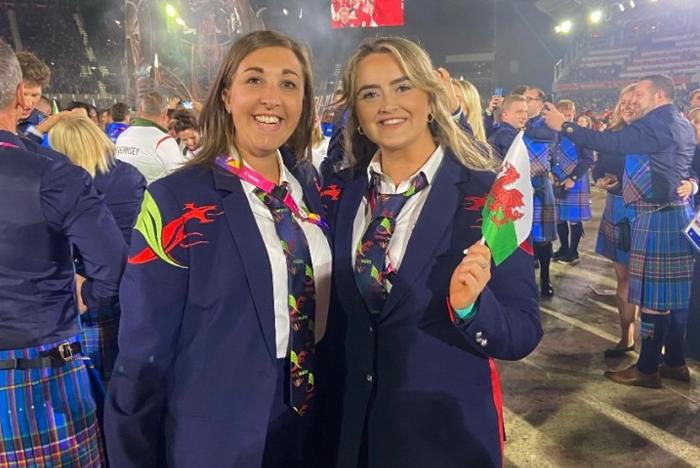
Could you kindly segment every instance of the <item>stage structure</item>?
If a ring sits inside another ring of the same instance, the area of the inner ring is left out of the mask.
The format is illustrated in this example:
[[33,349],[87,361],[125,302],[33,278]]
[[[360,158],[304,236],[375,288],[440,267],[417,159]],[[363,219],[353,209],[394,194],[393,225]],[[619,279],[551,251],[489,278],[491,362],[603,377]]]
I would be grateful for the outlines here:
[[154,90],[185,99],[203,101],[230,44],[240,36],[251,31],[264,28],[264,24],[247,0],[125,0],[126,60],[127,94],[130,104],[136,104],[139,95]]

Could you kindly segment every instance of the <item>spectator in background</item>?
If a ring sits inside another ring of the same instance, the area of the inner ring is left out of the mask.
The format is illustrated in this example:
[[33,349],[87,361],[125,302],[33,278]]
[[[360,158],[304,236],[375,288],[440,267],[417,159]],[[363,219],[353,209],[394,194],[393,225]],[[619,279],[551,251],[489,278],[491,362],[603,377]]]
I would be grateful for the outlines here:
[[129,126],[131,115],[129,107],[126,103],[117,102],[109,110],[111,117],[111,122],[105,126],[105,131],[112,142],[116,143],[118,138]]
[[180,148],[184,156],[189,159],[193,158],[200,151],[200,136],[199,127],[196,119],[192,114],[185,110],[181,110],[174,113],[171,122],[174,122],[174,130],[180,145]]
[[[74,164],[83,168],[93,177],[95,188],[114,217],[127,245],[130,244],[131,234],[140,206],[146,185],[146,181],[136,168],[114,158],[114,145],[94,122],[84,116],[72,116],[61,120],[49,131],[49,141],[52,148],[66,155]],[[98,370],[105,387],[109,381],[117,351],[117,335],[120,312],[118,302],[101,309],[89,308],[81,317],[84,339],[84,351]],[[77,273],[83,276],[87,276],[78,251]],[[100,233],[92,233],[98,238]]]
[[330,138],[326,138],[323,133],[319,116],[316,114],[314,118],[314,122],[312,136],[312,162],[317,171],[320,171],[320,165],[327,155]]
[[100,119],[100,124],[99,124],[102,129],[106,131],[107,126],[111,123],[113,122],[111,111],[111,108],[109,108],[101,111],[99,121]]
[[53,101],[42,95],[40,99],[35,108],[42,118],[42,120],[49,116],[53,114],[53,109],[54,105]]
[[690,93],[688,101],[690,111],[694,110],[695,109],[700,108],[700,88],[697,88]]
[[477,89],[471,82],[464,80],[452,80],[456,94],[463,112],[465,113],[468,123],[472,130],[475,139],[482,142],[486,142],[486,133],[485,129],[480,95]]
[[42,95],[43,88],[49,84],[51,77],[51,72],[48,66],[35,55],[33,53],[24,51],[16,54],[18,60],[22,71],[22,76],[24,87],[24,103],[17,126],[17,130],[19,134],[31,139],[37,143],[41,143],[43,139],[43,134],[49,130],[51,126],[48,121],[47,123],[35,109]]
[[583,115],[579,115],[576,120],[576,123],[580,126],[584,128],[592,128],[592,121],[590,117],[584,114]]
[[139,118],[133,119],[129,127],[118,137],[116,144],[116,157],[135,166],[144,176],[149,184],[154,181],[172,172],[186,161],[180,150],[175,139],[168,135],[165,128],[168,122],[166,100],[159,92],[152,92],[140,97]]
[[81,115],[90,118],[90,105],[87,103],[79,101],[71,101],[65,106],[64,111],[73,111],[73,115]]

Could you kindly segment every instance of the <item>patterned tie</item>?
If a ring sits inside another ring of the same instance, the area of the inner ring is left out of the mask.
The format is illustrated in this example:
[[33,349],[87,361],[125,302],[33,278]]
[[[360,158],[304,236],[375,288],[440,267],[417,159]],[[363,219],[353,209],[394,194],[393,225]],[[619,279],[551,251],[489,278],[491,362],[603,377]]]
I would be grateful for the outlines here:
[[290,390],[289,403],[298,414],[303,415],[307,412],[315,394],[314,361],[315,346],[314,335],[315,293],[314,275],[308,243],[303,231],[288,207],[281,201],[288,190],[286,184],[281,187],[280,199],[270,195],[257,188],[254,191],[255,195],[270,209],[286,260],[288,273],[288,305],[290,317]]
[[[357,247],[354,266],[356,283],[371,313],[377,315],[381,313],[388,294],[386,282],[393,271],[386,265],[388,246],[395,229],[397,216],[409,198],[429,185],[426,177],[422,172],[413,178],[408,189],[404,193],[392,195],[377,194],[372,212],[372,218],[366,231]],[[378,193],[378,176],[372,173],[370,199],[373,193]]]

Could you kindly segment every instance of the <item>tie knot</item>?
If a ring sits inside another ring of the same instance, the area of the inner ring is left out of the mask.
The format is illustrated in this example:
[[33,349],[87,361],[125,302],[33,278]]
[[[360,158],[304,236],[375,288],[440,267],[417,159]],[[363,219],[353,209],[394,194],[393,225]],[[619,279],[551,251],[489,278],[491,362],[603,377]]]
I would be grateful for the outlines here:
[[285,181],[281,185],[277,185],[270,194],[261,189],[256,187],[254,190],[254,194],[267,206],[272,209],[286,208],[284,201],[285,198],[289,192],[288,185]]
[[391,218],[395,218],[401,210],[410,197],[415,195],[428,186],[427,176],[422,172],[416,175],[410,182],[409,186],[404,192],[397,194],[384,194],[378,193],[378,175],[373,172],[373,188],[376,194],[376,207],[374,211],[375,216],[381,216]]

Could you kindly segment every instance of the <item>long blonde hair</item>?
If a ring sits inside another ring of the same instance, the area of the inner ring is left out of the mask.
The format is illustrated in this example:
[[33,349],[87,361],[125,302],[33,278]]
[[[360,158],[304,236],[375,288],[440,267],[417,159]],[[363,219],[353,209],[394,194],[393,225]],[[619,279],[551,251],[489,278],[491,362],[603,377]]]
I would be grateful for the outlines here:
[[634,83],[624,87],[619,94],[618,100],[615,107],[610,120],[610,125],[609,129],[612,131],[620,131],[627,125],[622,116],[622,99],[624,95],[634,91],[636,87]]
[[93,177],[98,173],[107,173],[114,162],[115,145],[97,125],[87,117],[77,115],[61,118],[49,132],[49,143],[53,149],[67,156],[74,164],[83,168]]
[[358,119],[356,110],[357,92],[356,76],[360,62],[369,55],[376,53],[388,54],[394,58],[412,85],[428,94],[429,102],[434,119],[430,124],[430,130],[434,140],[440,145],[451,150],[463,166],[470,169],[479,170],[495,170],[496,164],[489,154],[476,144],[452,119],[447,92],[438,80],[428,54],[419,46],[409,40],[398,37],[381,37],[369,39],[362,43],[346,63],[343,76],[344,103],[349,111],[344,133],[346,154],[352,166],[356,166],[372,155],[354,154],[355,149],[361,145],[361,140],[370,141],[358,132]]
[[466,80],[452,80],[456,86],[455,91],[459,93],[458,95],[461,99],[466,107],[463,111],[467,117],[467,121],[472,129],[474,136],[477,140],[485,143],[487,141],[483,118],[483,110],[480,96],[478,91],[472,83]]
[[210,88],[200,119],[203,147],[196,157],[184,166],[211,165],[217,156],[228,153],[233,145],[235,130],[231,115],[227,113],[223,100],[223,93],[229,88],[240,63],[246,57],[257,50],[269,47],[282,47],[291,50],[300,62],[303,78],[303,99],[301,116],[296,129],[285,144],[298,161],[310,159],[310,150],[314,112],[313,79],[311,65],[307,49],[296,41],[282,34],[273,31],[262,30],[249,33],[241,37],[232,45],[221,66],[217,76]]

